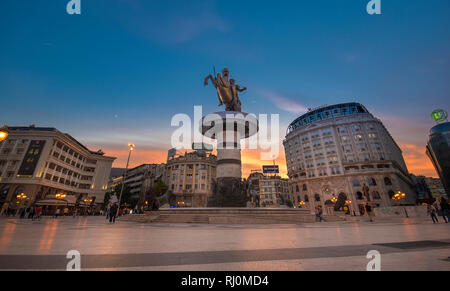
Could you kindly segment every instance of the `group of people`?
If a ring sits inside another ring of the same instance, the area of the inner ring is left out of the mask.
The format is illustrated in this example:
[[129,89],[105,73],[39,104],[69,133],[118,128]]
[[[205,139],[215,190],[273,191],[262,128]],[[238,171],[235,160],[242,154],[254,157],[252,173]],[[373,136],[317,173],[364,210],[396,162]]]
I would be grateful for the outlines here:
[[427,210],[429,217],[430,215],[434,223],[439,223],[438,216],[439,212],[441,212],[441,214],[446,224],[449,220],[450,211],[450,207],[447,200],[445,198],[441,197],[432,204],[427,205]]
[[35,220],[40,220],[42,212],[42,207],[40,206],[36,206],[34,207],[30,207],[24,208],[20,210],[19,217],[22,219],[30,219],[34,221]]

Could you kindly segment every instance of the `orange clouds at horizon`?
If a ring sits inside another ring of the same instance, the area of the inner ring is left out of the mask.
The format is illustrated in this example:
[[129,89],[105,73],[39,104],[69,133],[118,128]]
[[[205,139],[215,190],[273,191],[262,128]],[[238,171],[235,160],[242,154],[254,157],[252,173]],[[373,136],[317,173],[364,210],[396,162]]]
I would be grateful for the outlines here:
[[[433,177],[438,177],[433,165],[425,153],[425,147],[421,147],[414,144],[406,143],[398,145],[402,148],[404,158],[408,168],[409,172],[418,175]],[[137,148],[131,154],[129,169],[145,163],[167,163],[167,150],[153,149],[141,149]],[[260,155],[261,151],[257,150],[242,150],[242,177],[246,179],[252,170],[262,170],[262,165],[272,165],[274,161],[265,161],[261,160]],[[125,168],[128,155],[128,150],[117,150],[113,149],[109,150],[106,147],[105,151],[108,156],[118,157],[117,158],[112,167],[121,168]],[[284,150],[281,150],[279,156],[275,161],[275,165],[279,165],[280,171],[280,176],[287,178],[287,171]]]

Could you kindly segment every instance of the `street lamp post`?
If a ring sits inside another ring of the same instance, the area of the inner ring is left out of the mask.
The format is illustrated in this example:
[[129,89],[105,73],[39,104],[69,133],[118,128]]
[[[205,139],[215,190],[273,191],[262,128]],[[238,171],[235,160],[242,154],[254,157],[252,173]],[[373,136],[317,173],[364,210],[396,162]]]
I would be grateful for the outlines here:
[[16,212],[16,216],[20,210],[21,209],[23,200],[24,200],[28,197],[27,196],[25,193],[21,193],[16,196],[17,200],[21,201],[19,203],[19,204],[18,208]]
[[[400,201],[406,198],[406,194],[400,191],[396,191],[398,192],[394,194],[392,198],[395,202],[396,200],[399,207],[400,205]],[[406,207],[404,207],[404,211],[407,219],[408,217],[409,219],[408,213],[406,209]]]
[[346,200],[345,203],[349,209],[350,215],[352,215],[352,206],[351,208],[352,201],[350,200]]
[[127,174],[129,163],[131,155],[131,152],[134,150],[135,146],[134,144],[130,143],[128,145],[129,149],[129,153],[126,166],[126,169],[123,177],[121,190],[118,203],[118,207],[116,213],[116,217],[118,217],[118,215],[120,208],[123,191],[124,189],[125,181]]
[[2,142],[8,137],[9,133],[8,128],[7,130],[7,126],[2,126],[4,127],[0,128],[0,142]]

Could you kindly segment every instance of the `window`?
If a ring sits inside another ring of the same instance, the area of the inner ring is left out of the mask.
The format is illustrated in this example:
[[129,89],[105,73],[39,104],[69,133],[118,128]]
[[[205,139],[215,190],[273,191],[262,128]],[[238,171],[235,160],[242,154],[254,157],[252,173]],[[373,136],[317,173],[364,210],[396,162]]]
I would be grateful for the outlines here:
[[345,152],[347,153],[352,152],[352,145],[347,145],[343,146],[344,153]]
[[362,141],[363,140],[363,136],[360,134],[356,134],[358,135],[355,135],[354,139],[355,137],[355,141]]
[[357,200],[363,200],[363,195],[359,190],[356,194],[356,196]]
[[377,135],[374,133],[369,133],[368,136],[369,138],[373,139],[377,138]]
[[381,198],[381,197],[378,191],[373,191],[372,194],[373,199],[376,200],[380,200]]
[[385,177],[384,180],[384,182],[386,186],[391,186],[392,184],[392,182],[390,178],[389,177]]
[[394,193],[391,189],[388,193],[389,198],[392,199],[392,197],[393,197],[395,193]]
[[307,202],[309,202],[309,196],[307,195],[304,196],[304,201]]
[[354,187],[360,187],[361,185],[359,180],[358,179],[354,179],[352,182]]
[[305,184],[303,184],[302,189],[303,187],[303,191],[307,191],[307,185]]
[[323,140],[326,145],[331,144],[333,144],[333,138],[331,137],[326,137],[328,138],[324,138]]
[[354,132],[358,132],[361,131],[361,126],[359,125],[353,125],[352,128]]
[[346,158],[347,162],[351,162],[349,163],[355,162],[355,160],[354,155],[347,155]]
[[320,202],[321,201],[320,196],[319,194],[315,194],[314,197],[316,202]]
[[299,192],[299,187],[300,186],[296,185],[296,192]]
[[342,126],[341,126],[337,128],[338,133],[346,133],[347,131],[346,127]]
[[322,135],[326,136],[324,135],[330,135],[331,133],[331,129],[329,128],[324,129],[322,131]]
[[345,143],[349,141],[349,137],[345,135],[343,136],[341,136],[341,140],[344,144]]
[[366,144],[358,144],[358,149],[361,151],[366,151],[367,149],[367,148]]
[[373,178],[368,178],[368,182],[369,186],[376,186],[377,184],[375,179]]

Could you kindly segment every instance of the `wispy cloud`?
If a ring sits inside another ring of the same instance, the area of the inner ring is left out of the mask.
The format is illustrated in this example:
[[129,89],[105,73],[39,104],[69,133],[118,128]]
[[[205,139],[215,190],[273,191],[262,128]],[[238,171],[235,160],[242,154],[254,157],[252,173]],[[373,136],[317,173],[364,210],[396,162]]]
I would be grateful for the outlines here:
[[180,44],[192,41],[208,33],[225,33],[231,31],[231,25],[221,17],[215,8],[214,2],[210,1],[184,1],[176,2],[175,5],[170,4],[162,4],[151,1],[137,1],[135,0],[130,3],[122,0],[123,8],[131,11],[132,17],[128,18],[123,18],[123,21],[134,31],[155,42],[162,44]]
[[297,114],[305,113],[307,110],[307,108],[301,104],[296,101],[282,95],[280,93],[265,89],[259,89],[258,92],[264,97],[269,100],[278,108],[284,111]]

